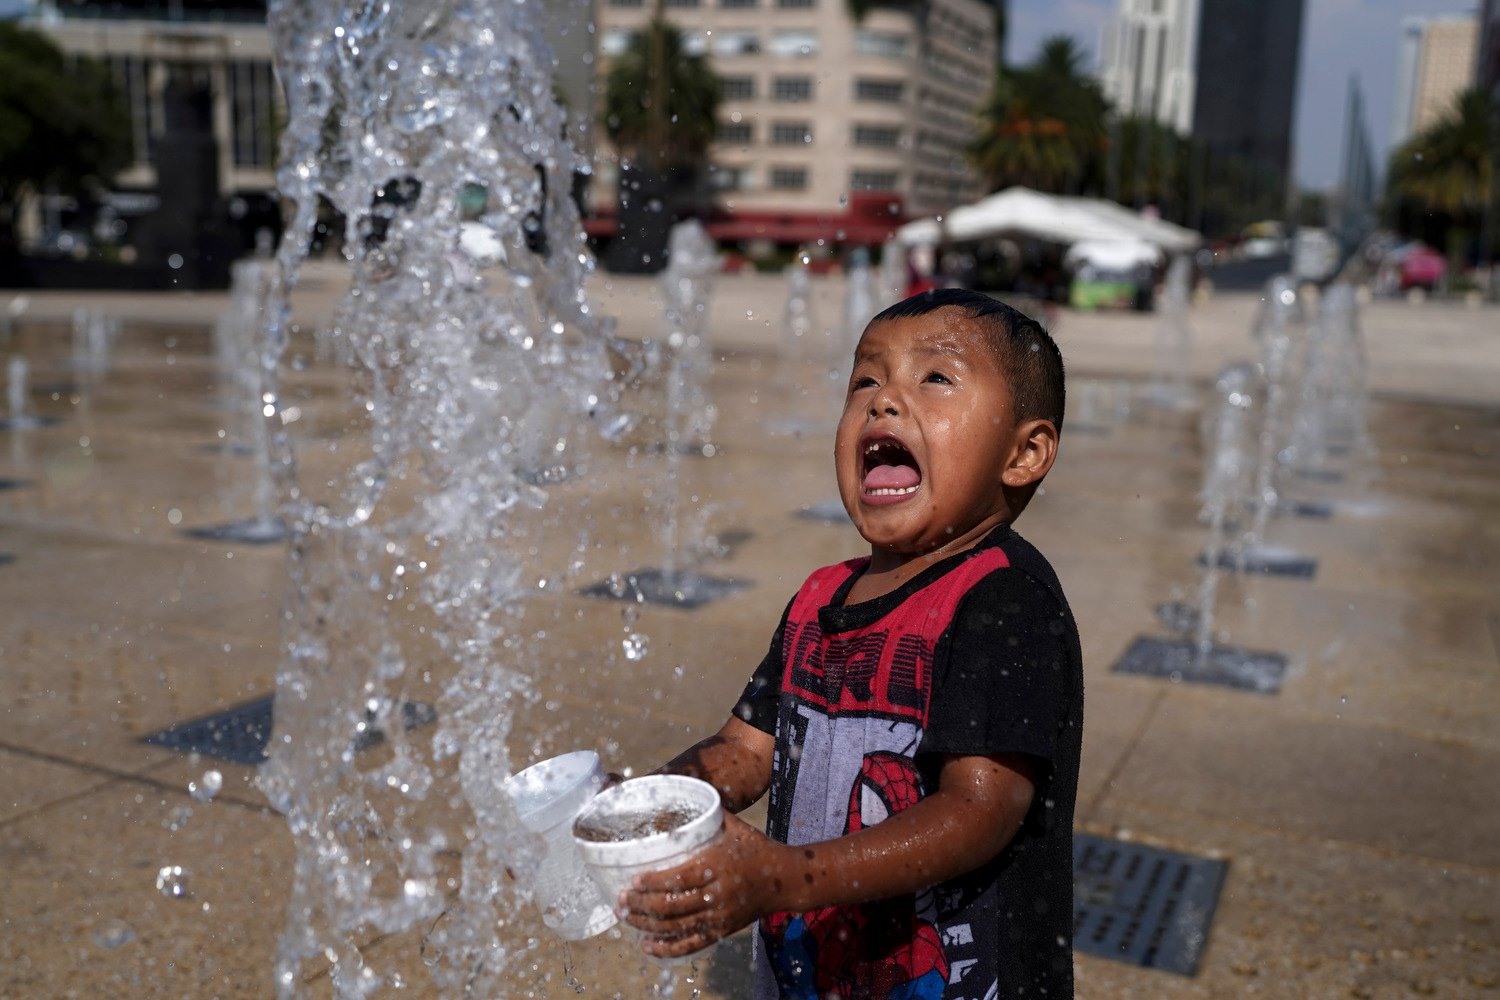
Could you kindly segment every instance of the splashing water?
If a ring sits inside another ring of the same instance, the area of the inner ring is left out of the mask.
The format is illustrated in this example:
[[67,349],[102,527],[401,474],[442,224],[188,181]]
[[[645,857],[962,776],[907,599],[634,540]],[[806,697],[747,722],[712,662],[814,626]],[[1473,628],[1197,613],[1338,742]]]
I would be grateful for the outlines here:
[[1252,511],[1250,523],[1237,543],[1237,558],[1243,560],[1249,552],[1264,542],[1269,520],[1280,500],[1278,455],[1286,439],[1286,411],[1288,374],[1293,362],[1293,355],[1305,332],[1302,305],[1293,279],[1284,275],[1273,278],[1268,284],[1262,311],[1255,331],[1261,347],[1260,372],[1264,387],[1258,434],[1253,491],[1250,504]]
[[1153,403],[1169,409],[1184,404],[1192,397],[1188,385],[1191,366],[1192,329],[1188,317],[1191,301],[1192,264],[1187,256],[1179,255],[1173,258],[1167,270],[1153,341],[1154,366],[1151,393]]
[[1237,364],[1229,366],[1220,373],[1215,383],[1216,405],[1205,417],[1204,435],[1208,443],[1201,497],[1200,519],[1209,526],[1209,539],[1203,555],[1204,573],[1198,589],[1194,639],[1197,665],[1204,667],[1212,655],[1214,644],[1214,621],[1222,557],[1228,544],[1229,522],[1241,503],[1251,472],[1247,440],[1252,418],[1254,373],[1248,365]]
[[1284,457],[1285,464],[1299,470],[1325,469],[1344,456],[1360,456],[1370,449],[1365,412],[1368,379],[1356,299],[1352,286],[1337,283],[1328,288],[1320,301],[1317,319],[1309,331],[1307,356],[1297,394],[1295,411]]
[[[506,742],[514,707],[529,687],[516,662],[535,662],[511,627],[530,582],[568,576],[523,564],[522,560],[578,561],[578,516],[547,515],[547,487],[581,467],[593,429],[610,436],[629,429],[615,402],[632,363],[597,322],[581,292],[590,262],[569,188],[581,163],[562,139],[566,123],[552,95],[552,60],[533,5],[496,0],[330,4],[315,0],[273,0],[268,13],[290,117],[281,147],[278,184],[294,211],[266,294],[262,387],[285,516],[293,530],[274,731],[259,781],[295,835],[296,859],[286,925],[278,944],[276,982],[281,997],[297,995],[307,959],[326,955],[338,997],[362,997],[394,982],[361,954],[360,940],[422,927],[423,962],[444,995],[505,996],[504,973],[513,959],[499,933],[518,905],[505,869],[535,863],[540,847],[524,834],[498,784],[510,771]],[[356,465],[304,487],[281,412],[277,374],[290,332],[288,298],[324,202],[342,214],[352,281],[329,335],[355,363],[369,439]],[[440,725],[427,746],[405,731],[403,705],[418,695],[435,701]],[[372,730],[385,736],[378,755],[357,753]]]
[[715,245],[699,221],[689,220],[673,226],[669,236],[669,258],[660,280],[666,304],[663,317],[663,340],[670,359],[668,374],[666,464],[661,525],[663,577],[670,583],[678,573],[681,549],[682,497],[680,466],[684,450],[693,450],[710,457],[715,451],[711,441],[716,411],[707,391],[712,362],[707,326],[714,276],[719,266]]

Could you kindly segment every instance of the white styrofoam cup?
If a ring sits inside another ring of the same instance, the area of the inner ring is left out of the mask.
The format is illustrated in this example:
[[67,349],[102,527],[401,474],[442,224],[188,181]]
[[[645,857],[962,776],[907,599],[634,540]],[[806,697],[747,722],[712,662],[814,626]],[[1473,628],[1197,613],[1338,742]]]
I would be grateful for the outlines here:
[[[577,818],[576,825],[608,825],[611,818],[636,817],[664,810],[682,810],[693,818],[672,829],[619,841],[593,841],[574,836],[575,844],[587,868],[612,906],[637,874],[677,867],[719,836],[723,828],[723,811],[718,792],[708,783],[688,776],[661,774],[640,777],[609,788],[594,797]],[[701,956],[704,950],[676,959],[654,959],[669,966]]]
[[575,818],[601,790],[606,779],[597,753],[586,750],[564,754],[532,765],[507,779],[504,787],[525,827],[541,837],[545,852],[535,869],[517,872],[517,877],[530,888],[542,912],[543,922],[564,940],[580,940],[597,935],[616,923],[612,896],[607,899],[589,873],[570,832]]

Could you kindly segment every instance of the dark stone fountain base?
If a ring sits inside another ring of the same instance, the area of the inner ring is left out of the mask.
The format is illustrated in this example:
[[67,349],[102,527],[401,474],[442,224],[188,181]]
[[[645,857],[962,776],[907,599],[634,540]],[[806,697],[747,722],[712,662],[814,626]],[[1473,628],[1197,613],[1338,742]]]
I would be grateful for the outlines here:
[[585,588],[580,592],[584,595],[616,600],[676,607],[690,610],[731,595],[749,586],[749,581],[732,578],[721,578],[704,575],[688,570],[677,571],[669,575],[661,569],[651,568],[618,575]]
[[1137,638],[1113,666],[1112,671],[1165,678],[1174,681],[1214,684],[1264,694],[1278,694],[1288,663],[1287,657],[1279,653],[1247,650],[1239,647],[1215,645],[1200,663],[1195,642],[1188,639],[1169,639],[1143,636]]
[[[1232,552],[1220,551],[1216,565],[1221,569],[1264,575],[1293,577],[1299,579],[1312,580],[1316,574],[1317,560],[1291,551],[1267,547],[1253,547],[1238,556]],[[1207,554],[1201,554],[1197,560],[1198,566],[1207,565]]]
[[258,517],[198,528],[184,529],[183,534],[201,540],[239,544],[260,545],[274,544],[286,540],[289,534],[283,522],[276,518]]

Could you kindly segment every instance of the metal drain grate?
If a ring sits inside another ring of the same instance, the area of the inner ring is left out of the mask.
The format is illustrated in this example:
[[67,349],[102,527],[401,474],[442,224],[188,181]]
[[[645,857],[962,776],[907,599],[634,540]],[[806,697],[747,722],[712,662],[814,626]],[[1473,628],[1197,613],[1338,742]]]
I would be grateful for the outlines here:
[[797,513],[801,518],[822,523],[835,524],[849,524],[849,518],[841,500],[837,498],[831,498],[807,505],[799,509]]
[[668,575],[659,569],[645,569],[619,575],[584,588],[580,593],[586,596],[670,606],[691,610],[728,596],[749,586],[748,580],[712,577],[685,570]]
[[1190,976],[1196,974],[1229,862],[1075,833],[1073,867],[1074,893],[1074,949],[1088,954]]
[[0,566],[4,566],[16,561],[16,557],[14,555],[7,553],[0,553]]
[[1231,646],[1213,646],[1206,658],[1200,661],[1195,643],[1191,640],[1138,637],[1112,667],[1113,672],[1130,673],[1166,678],[1173,681],[1214,684],[1265,694],[1279,693],[1288,662],[1287,657],[1278,653],[1248,650]]
[[[1237,556],[1230,552],[1219,552],[1218,568],[1229,570],[1241,570],[1246,573],[1276,576],[1283,576],[1311,580],[1316,574],[1317,560],[1283,550],[1268,548],[1252,548]],[[1201,566],[1207,563],[1206,554],[1200,554],[1196,563]]]
[[[197,753],[254,766],[264,762],[273,724],[273,697],[269,695],[214,714],[179,724],[143,738],[143,742],[186,753]],[[436,720],[436,712],[430,705],[420,702],[405,702],[402,706],[402,725],[408,731]],[[362,750],[381,742],[385,736],[378,730],[367,730],[354,738],[355,750]]]
[[283,522],[278,518],[266,518],[258,517],[209,526],[179,530],[186,536],[202,540],[237,544],[268,545],[283,542],[289,535]]
[[0,478],[0,492],[20,489],[30,485],[29,481],[7,478]]

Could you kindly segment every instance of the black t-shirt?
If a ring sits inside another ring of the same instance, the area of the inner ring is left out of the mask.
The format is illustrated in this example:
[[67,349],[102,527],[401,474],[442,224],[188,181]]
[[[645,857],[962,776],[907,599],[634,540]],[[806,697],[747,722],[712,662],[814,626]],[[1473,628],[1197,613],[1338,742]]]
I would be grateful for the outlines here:
[[[1012,842],[990,864],[905,899],[763,920],[757,996],[820,997],[829,992],[934,1000],[1072,996],[1072,824],[1081,744],[1082,664],[1077,630],[1055,574],[1040,552],[1003,525],[970,551],[942,560],[891,594],[849,607],[843,602],[865,564],[860,560],[816,572],[788,606],[768,652],[735,708],[736,715],[778,739],[767,834],[795,845],[828,839],[874,823],[936,789],[942,755],[1024,753],[1039,760],[1033,804]],[[860,948],[890,949],[890,937],[911,934],[892,973]],[[904,693],[924,692],[925,710],[903,708],[924,700]],[[843,979],[828,968],[849,969],[866,962]],[[931,631],[927,644],[915,633]]]

